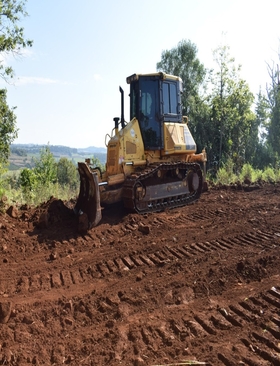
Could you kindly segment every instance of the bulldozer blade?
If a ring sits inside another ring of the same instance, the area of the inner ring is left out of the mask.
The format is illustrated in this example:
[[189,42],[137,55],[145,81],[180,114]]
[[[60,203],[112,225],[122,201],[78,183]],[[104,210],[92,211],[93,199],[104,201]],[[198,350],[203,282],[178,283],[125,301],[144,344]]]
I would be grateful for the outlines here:
[[79,162],[78,165],[78,169],[80,176],[80,190],[77,202],[75,206],[74,211],[79,217],[79,231],[85,231],[90,229],[98,224],[102,218],[100,202],[100,195],[98,181],[98,176],[96,172],[92,172],[87,164]]

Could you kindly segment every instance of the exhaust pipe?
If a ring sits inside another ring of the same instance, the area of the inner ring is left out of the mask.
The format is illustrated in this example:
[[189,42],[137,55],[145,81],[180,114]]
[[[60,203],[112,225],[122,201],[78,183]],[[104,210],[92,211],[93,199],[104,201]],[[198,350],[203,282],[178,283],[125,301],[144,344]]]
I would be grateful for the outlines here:
[[124,92],[122,88],[120,87],[119,86],[119,90],[121,94],[121,118],[120,123],[121,121],[121,126],[123,129],[125,125],[124,124],[125,120],[124,119]]

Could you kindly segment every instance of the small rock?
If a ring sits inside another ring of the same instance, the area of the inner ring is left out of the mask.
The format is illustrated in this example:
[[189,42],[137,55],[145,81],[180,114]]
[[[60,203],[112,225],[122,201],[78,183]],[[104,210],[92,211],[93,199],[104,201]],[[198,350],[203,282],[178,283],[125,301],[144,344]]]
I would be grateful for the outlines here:
[[18,211],[16,207],[14,206],[10,206],[7,210],[6,212],[9,216],[13,218],[17,218],[18,216]]
[[4,324],[7,323],[10,317],[12,309],[12,303],[10,302],[0,302],[0,323]]
[[144,366],[146,363],[140,356],[136,358],[135,357],[133,364],[135,366]]
[[69,318],[65,318],[65,320],[64,318],[65,324],[69,325],[73,325],[73,320]]
[[24,221],[28,221],[28,220],[30,217],[28,213],[27,212],[23,212],[21,216],[21,219]]
[[146,235],[150,233],[150,227],[149,225],[145,225],[142,223],[141,222],[138,228],[139,231]]
[[33,320],[31,316],[27,315],[25,315],[22,321],[22,323],[27,324],[29,325],[33,323]]
[[99,307],[98,310],[103,313],[107,313],[106,312],[111,310],[112,309],[111,306],[110,306],[104,302],[101,302]]
[[56,260],[57,258],[57,252],[54,251],[50,254],[49,259],[52,260]]
[[143,279],[144,275],[144,273],[142,272],[138,274],[137,273],[136,280],[137,281],[141,281]]
[[66,303],[65,304],[64,308],[69,310],[71,313],[73,310],[73,305],[72,300],[68,300],[70,301]]
[[5,254],[7,252],[8,246],[5,244],[3,244],[2,246],[2,250]]

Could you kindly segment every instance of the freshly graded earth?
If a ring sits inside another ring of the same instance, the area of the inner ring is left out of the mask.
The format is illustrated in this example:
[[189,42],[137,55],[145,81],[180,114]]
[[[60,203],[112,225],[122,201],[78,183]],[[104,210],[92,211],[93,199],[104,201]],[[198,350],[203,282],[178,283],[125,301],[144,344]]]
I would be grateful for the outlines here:
[[100,225],[83,235],[78,232],[78,222],[72,211],[73,204],[53,198],[36,208],[12,206],[0,216],[0,365],[142,365],[193,364],[234,366],[239,365],[280,365],[280,185],[267,185],[211,188],[195,203],[188,206],[142,216],[124,211],[120,205],[102,211],[103,217]]

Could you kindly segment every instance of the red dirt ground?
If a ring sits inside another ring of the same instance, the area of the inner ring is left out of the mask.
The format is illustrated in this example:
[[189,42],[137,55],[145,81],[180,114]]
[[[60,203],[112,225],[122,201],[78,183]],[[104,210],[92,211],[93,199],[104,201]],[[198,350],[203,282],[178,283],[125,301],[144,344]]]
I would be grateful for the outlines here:
[[150,365],[183,364],[226,365],[280,365],[280,184],[252,187],[210,188],[197,203],[185,207],[143,216],[127,213],[120,207],[103,210],[103,219],[99,225],[84,235],[77,233],[77,218],[72,214],[71,204],[53,198],[35,209],[27,207],[10,208],[0,216],[0,365]]

